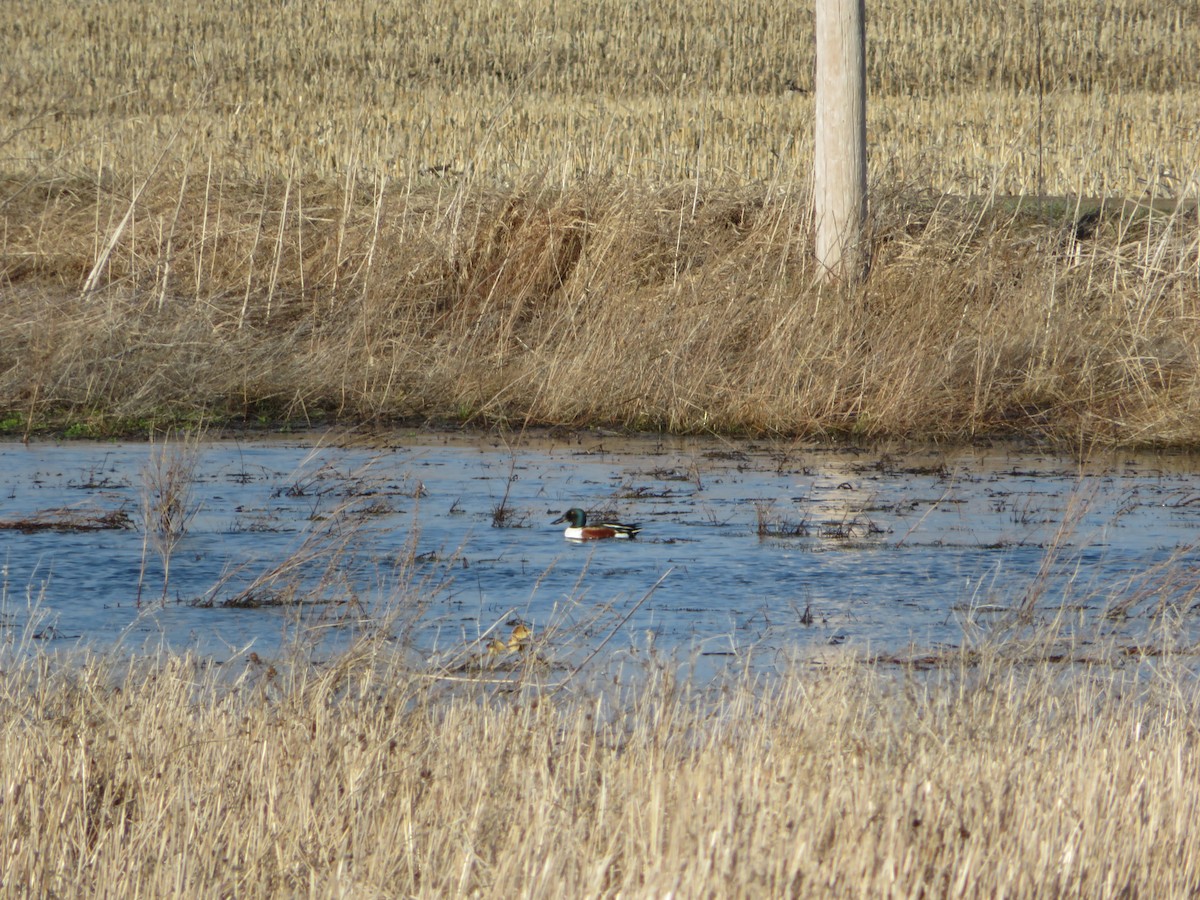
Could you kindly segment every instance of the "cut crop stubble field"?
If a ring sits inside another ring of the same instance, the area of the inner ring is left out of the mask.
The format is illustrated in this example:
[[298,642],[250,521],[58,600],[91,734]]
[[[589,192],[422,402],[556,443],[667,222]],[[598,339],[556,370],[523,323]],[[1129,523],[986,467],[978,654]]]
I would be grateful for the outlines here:
[[[99,435],[213,421],[614,425],[678,431],[941,440],[1001,435],[1071,446],[1200,444],[1199,14],[1193,2],[1067,0],[1021,3],[868,1],[870,277],[852,288],[817,287],[811,252],[812,4],[743,0],[308,3],[9,0],[0,27],[0,432]],[[933,672],[850,662],[702,686],[677,682],[658,658],[597,688],[546,689],[536,668],[474,683],[411,662],[386,622],[336,659],[67,658],[34,647],[5,613],[25,586],[9,585],[5,566],[0,590],[0,894],[62,896],[1185,896],[1200,891],[1196,677],[1189,648],[1101,664],[1051,662],[1037,650],[948,653]]]
[[[126,1],[107,4],[19,3],[0,30],[5,89],[0,107],[0,411],[10,433],[57,427],[81,434],[136,429],[151,421],[237,418],[380,421],[427,417],[482,423],[605,423],[653,429],[948,439],[1000,433],[1075,443],[1186,444],[1200,439],[1197,218],[1195,201],[1200,20],[1191,4],[1058,2],[981,8],[962,2],[868,4],[873,277],[852,292],[813,287],[810,194],[812,11],[802,3],[450,3],[168,4]],[[1114,201],[1098,208],[1088,197],[1158,200],[1156,209]],[[1052,201],[1037,201],[1038,172]]]

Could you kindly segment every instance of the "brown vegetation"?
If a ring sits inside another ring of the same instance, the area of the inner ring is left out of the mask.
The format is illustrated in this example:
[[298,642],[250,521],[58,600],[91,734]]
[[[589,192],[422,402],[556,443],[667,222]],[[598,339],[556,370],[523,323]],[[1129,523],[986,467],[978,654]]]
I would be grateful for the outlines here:
[[97,262],[96,247],[121,221],[127,194],[90,187],[27,196],[10,214],[8,291],[0,316],[0,391],[6,409],[35,422],[160,415],[390,421],[411,416],[537,424],[608,422],[632,428],[955,438],[984,434],[1026,434],[1067,442],[1179,443],[1200,440],[1200,333],[1189,326],[1200,313],[1195,215],[1118,206],[1091,221],[1085,238],[1072,208],[988,206],[876,194],[872,277],[850,296],[814,288],[807,194],[786,184],[729,189],[586,185],[565,190],[535,185],[513,191],[410,189],[380,177],[372,185],[321,194],[284,183],[270,187],[194,182],[142,194],[113,251]]
[[989,657],[974,668],[921,674],[852,664],[703,692],[661,676],[596,693],[558,693],[529,682],[506,690],[458,677],[452,684],[407,672],[379,643],[367,642],[325,667],[251,659],[218,667],[188,658],[118,665],[108,660],[59,669],[42,656],[6,660],[0,680],[2,890],[63,897],[104,895],[371,896],[844,896],[1186,896],[1200,888],[1194,678],[1171,661],[1138,678],[1133,669],[1029,667]]
[[[145,174],[163,154],[224,176],[260,180],[329,179],[354,168],[414,181],[438,172],[468,172],[493,184],[525,180],[535,172],[558,184],[584,177],[714,181],[806,176],[811,143],[813,32],[812,4],[689,0],[633,5],[617,0],[533,0],[523,4],[365,0],[304,4],[112,2],[101,4],[16,0],[0,39],[6,62],[0,117],[0,153],[47,178],[66,172]],[[927,184],[936,191],[1022,193],[1036,189],[1039,111],[1046,190],[1058,194],[1103,194],[1194,188],[1200,21],[1193,6],[1182,2],[1063,0],[982,7],[966,0],[876,0],[867,9],[872,169],[884,182]]]
[[[172,6],[126,0],[105,5],[27,4],[0,35],[9,105],[0,109],[0,423],[7,432],[73,425],[81,434],[166,419],[392,420],[428,417],[478,423],[611,423],[625,427],[953,439],[1000,432],[1086,443],[1168,444],[1198,440],[1196,314],[1200,283],[1196,206],[1160,202],[1194,192],[1197,20],[1190,9],[1154,3],[1045,3],[1043,17],[960,2],[871,7],[873,277],[850,296],[814,288],[808,188],[811,100],[803,90],[811,66],[810,11],[802,5],[681,3],[634,10],[623,4],[326,4]],[[1038,170],[1051,192],[1158,198],[1159,207],[1016,203],[1001,197],[1036,190]],[[976,201],[945,199],[946,189],[981,195]],[[1032,51],[1042,30],[1041,80]]]

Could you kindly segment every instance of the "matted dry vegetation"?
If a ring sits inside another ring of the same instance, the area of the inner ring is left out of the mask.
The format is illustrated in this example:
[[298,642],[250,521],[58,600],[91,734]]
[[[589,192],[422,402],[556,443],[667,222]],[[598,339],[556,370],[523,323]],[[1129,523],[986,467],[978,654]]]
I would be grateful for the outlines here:
[[1194,676],[1169,659],[1135,670],[1011,664],[992,657],[968,669],[919,674],[849,664],[699,691],[658,675],[596,693],[444,683],[407,672],[382,645],[368,642],[327,665],[232,663],[223,668],[179,658],[120,665],[104,659],[62,669],[43,656],[6,660],[0,680],[0,760],[6,789],[0,803],[0,891],[41,896],[590,896],[1188,896],[1200,889],[1197,701]]
[[[410,189],[381,178],[339,190],[198,180],[143,194],[132,208],[121,192],[67,184],[9,206],[28,253],[14,251],[19,235],[9,233],[10,283],[0,315],[0,396],[17,422],[130,420],[163,415],[390,421],[409,416],[529,424],[617,423],[632,428],[955,438],[997,433],[1033,435],[1082,446],[1098,440],[1155,445],[1200,439],[1200,333],[1196,221],[1192,214],[1104,213],[1086,239],[1066,209],[1059,218],[1024,209],[876,195],[873,275],[850,295],[813,288],[808,192],[787,183],[732,189],[595,185],[506,191]],[[100,240],[111,232],[120,235],[109,253]]]
[[[1199,19],[1189,4],[1048,2],[1031,11],[958,2],[870,4],[873,276],[851,295],[814,287],[809,190],[811,11],[802,4],[446,3],[170,4],[123,2],[21,4],[0,31],[6,92],[0,106],[0,426],[12,433],[52,426],[96,433],[164,419],[394,420],[418,416],[481,423],[603,423],[642,428],[959,439],[981,434],[1024,434],[1070,443],[1174,444],[1196,442],[1199,270],[1196,207],[1162,201],[1196,194]],[[1123,205],[1015,204],[1003,195],[1035,192],[1040,169],[1047,191],[1069,198],[1092,194],[1158,200],[1158,213]]]

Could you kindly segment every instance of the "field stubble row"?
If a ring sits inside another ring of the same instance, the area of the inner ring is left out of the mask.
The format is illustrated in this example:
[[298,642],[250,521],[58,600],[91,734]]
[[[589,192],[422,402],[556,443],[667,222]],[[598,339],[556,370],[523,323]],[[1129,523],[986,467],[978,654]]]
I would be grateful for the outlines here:
[[[811,142],[812,10],[804,4],[684,0],[663,4],[529,2],[525,4],[334,2],[318,5],[229,2],[180,6],[134,0],[96,5],[20,2],[0,33],[0,49],[8,62],[0,121],[6,164],[52,175],[85,171],[145,172],[152,167],[173,135],[169,156],[243,178],[336,177],[353,167],[410,179],[435,168],[470,172],[497,186],[538,175],[745,182],[805,171]],[[868,12],[872,167],[877,179],[966,193],[1029,193],[1042,185],[1048,193],[1094,195],[1194,191],[1200,19],[1187,3],[1061,1],[1014,6],[942,0],[936,3],[872,2]]]

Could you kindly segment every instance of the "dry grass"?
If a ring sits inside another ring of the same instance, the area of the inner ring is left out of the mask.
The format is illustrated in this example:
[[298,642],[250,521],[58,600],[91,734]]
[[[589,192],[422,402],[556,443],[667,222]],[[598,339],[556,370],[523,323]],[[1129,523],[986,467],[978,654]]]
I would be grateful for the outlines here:
[[3,891],[41,895],[438,896],[786,896],[1185,896],[1200,888],[1195,680],[1173,661],[1144,671],[1012,665],[993,657],[974,668],[922,674],[852,664],[700,693],[661,675],[632,679],[624,688],[569,694],[526,686],[512,690],[427,679],[406,670],[378,643],[368,641],[326,666],[252,660],[220,666],[185,657],[127,664],[104,659],[61,668],[42,656],[6,659],[0,679],[3,791],[0,815]]
[[[33,425],[175,416],[366,420],[431,417],[478,423],[577,424],[601,421],[637,428],[955,439],[985,434],[1022,434],[1084,447],[1092,443],[1173,444],[1200,440],[1200,336],[1192,325],[1200,312],[1200,264],[1194,211],[1159,212],[1116,205],[1089,219],[1073,206],[979,204],[876,191],[870,281],[849,296],[814,288],[808,192],[787,183],[727,188],[586,183],[565,190],[537,183],[510,190],[414,188],[383,178],[321,190],[291,182],[266,185],[164,178],[141,194],[135,215],[122,225],[132,188],[81,182],[26,192],[9,206],[5,305],[0,309],[0,397],[11,421]],[[115,234],[97,277],[97,249]]]
[[[1033,212],[995,198],[1038,188],[1065,196],[1196,197],[1197,17],[1184,4],[1045,2],[1043,17],[951,1],[871,7],[873,279],[850,297],[813,288],[809,189],[811,98],[803,93],[811,67],[810,10],[802,5],[692,1],[636,10],[621,4],[382,4],[168,6],[125,0],[96,7],[24,3],[0,37],[8,105],[0,105],[0,426],[9,432],[51,426],[98,430],[172,419],[455,419],[468,422],[609,423],[642,428],[945,438],[1012,432],[1075,444],[1196,442],[1198,434],[1195,319],[1200,280],[1194,203],[1153,216],[1117,207],[1079,229],[1073,200]],[[971,203],[931,200],[949,189],[984,197]]]
[[[171,137],[169,156],[231,176],[280,181],[295,177],[328,179],[355,168],[426,181],[434,170],[470,171],[494,184],[540,173],[557,182],[584,176],[667,180],[765,179],[807,168],[812,116],[810,90],[814,56],[811,4],[685,0],[645,7],[618,2],[440,3],[336,0],[315,9],[306,4],[165,4],[128,0],[98,6],[19,0],[0,41],[6,60],[5,106],[0,106],[0,153],[42,172],[147,172]],[[938,191],[1023,193],[1036,189],[1039,118],[1046,189],[1051,193],[1138,194],[1165,171],[1195,188],[1200,17],[1182,2],[1059,0],[1008,7],[953,0],[926,2],[872,2],[868,18],[868,67],[872,97],[870,130],[874,172],[889,181],[927,183]]]
[[199,509],[191,497],[203,428],[173,443],[169,434],[157,448],[151,451],[150,458],[142,469],[142,520],[143,542],[136,603],[140,608],[145,580],[148,552],[152,549],[159,559],[162,569],[162,602],[166,601],[169,587],[171,561],[176,548]]

